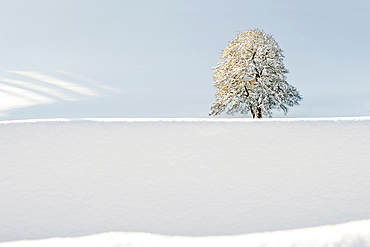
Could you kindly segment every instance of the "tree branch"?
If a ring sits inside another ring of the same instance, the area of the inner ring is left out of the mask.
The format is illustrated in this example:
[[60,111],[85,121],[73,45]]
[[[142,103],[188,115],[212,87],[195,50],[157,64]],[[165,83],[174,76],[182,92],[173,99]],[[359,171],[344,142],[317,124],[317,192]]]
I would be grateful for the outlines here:
[[245,92],[246,92],[246,96],[249,97],[249,92],[246,86],[244,86]]

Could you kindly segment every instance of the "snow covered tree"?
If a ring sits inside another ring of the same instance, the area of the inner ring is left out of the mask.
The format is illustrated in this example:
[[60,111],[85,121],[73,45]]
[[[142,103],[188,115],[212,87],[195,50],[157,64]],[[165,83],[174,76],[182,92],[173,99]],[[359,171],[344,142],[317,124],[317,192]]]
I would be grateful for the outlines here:
[[286,115],[289,106],[299,105],[299,102],[302,98],[296,88],[287,83],[286,76],[288,72],[283,63],[283,57],[282,50],[272,36],[258,29],[254,29],[247,32],[237,33],[237,37],[229,43],[222,53],[217,66],[213,68],[214,72],[214,87],[218,88],[215,95],[216,99],[213,103],[209,115],[218,115],[227,109],[227,114],[233,114],[237,112],[244,114],[251,112],[253,118],[262,118],[262,116],[272,116],[272,109],[282,110]]

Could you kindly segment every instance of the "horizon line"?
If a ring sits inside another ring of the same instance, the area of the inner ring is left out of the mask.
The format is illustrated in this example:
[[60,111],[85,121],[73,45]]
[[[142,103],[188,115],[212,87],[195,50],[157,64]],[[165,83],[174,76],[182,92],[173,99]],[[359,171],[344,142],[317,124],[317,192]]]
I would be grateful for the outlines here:
[[370,116],[358,116],[354,117],[317,117],[309,118],[311,117],[303,118],[264,118],[260,119],[246,118],[185,118],[53,118],[31,119],[5,120],[0,120],[0,124],[28,123],[58,122],[240,122],[238,123],[247,122],[252,123],[263,122],[291,122],[314,121],[357,121],[370,120]]

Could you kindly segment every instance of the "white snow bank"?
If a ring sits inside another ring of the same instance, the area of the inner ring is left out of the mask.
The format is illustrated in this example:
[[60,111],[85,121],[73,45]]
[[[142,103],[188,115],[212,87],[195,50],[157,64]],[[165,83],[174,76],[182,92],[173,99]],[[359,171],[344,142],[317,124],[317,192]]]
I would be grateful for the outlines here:
[[326,247],[330,246],[341,247],[363,247],[370,246],[370,220],[363,220],[344,224],[332,225],[311,228],[292,230],[230,236],[200,237],[190,237],[168,236],[144,233],[130,233],[114,232],[99,234],[90,236],[71,238],[57,238],[41,240],[19,241],[4,243],[0,243],[0,247],[51,247],[62,247],[66,246],[71,247],[166,247],[202,247],[206,246],[219,247],[270,247],[293,247],[297,246],[302,247]]
[[270,119],[258,120],[216,119],[71,119],[8,121],[0,122],[0,241],[40,239],[55,237],[73,237],[113,231],[124,232],[146,232],[170,235],[194,236],[231,235],[291,229],[341,223],[370,218],[370,118],[298,119]]

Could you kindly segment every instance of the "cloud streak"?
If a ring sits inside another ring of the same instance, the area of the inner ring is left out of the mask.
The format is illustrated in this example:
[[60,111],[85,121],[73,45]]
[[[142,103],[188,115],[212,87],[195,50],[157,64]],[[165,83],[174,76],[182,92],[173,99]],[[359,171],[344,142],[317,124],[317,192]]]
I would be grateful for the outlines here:
[[43,104],[50,104],[62,101],[63,102],[79,101],[102,96],[103,92],[113,93],[115,89],[104,85],[96,85],[87,82],[87,78],[75,76],[71,73],[67,72],[63,72],[62,74],[67,74],[71,77],[67,80],[60,78],[63,75],[55,76],[51,76],[44,73],[29,71],[12,70],[10,71],[6,71],[6,76],[0,76],[0,116],[5,116],[7,111]]
[[53,77],[36,72],[26,71],[8,71],[10,72],[28,77],[34,79],[41,81],[41,82],[53,85],[69,91],[83,95],[94,96],[98,96],[99,94],[95,91],[92,89],[80,86],[80,85],[70,82],[65,81],[58,78]]

